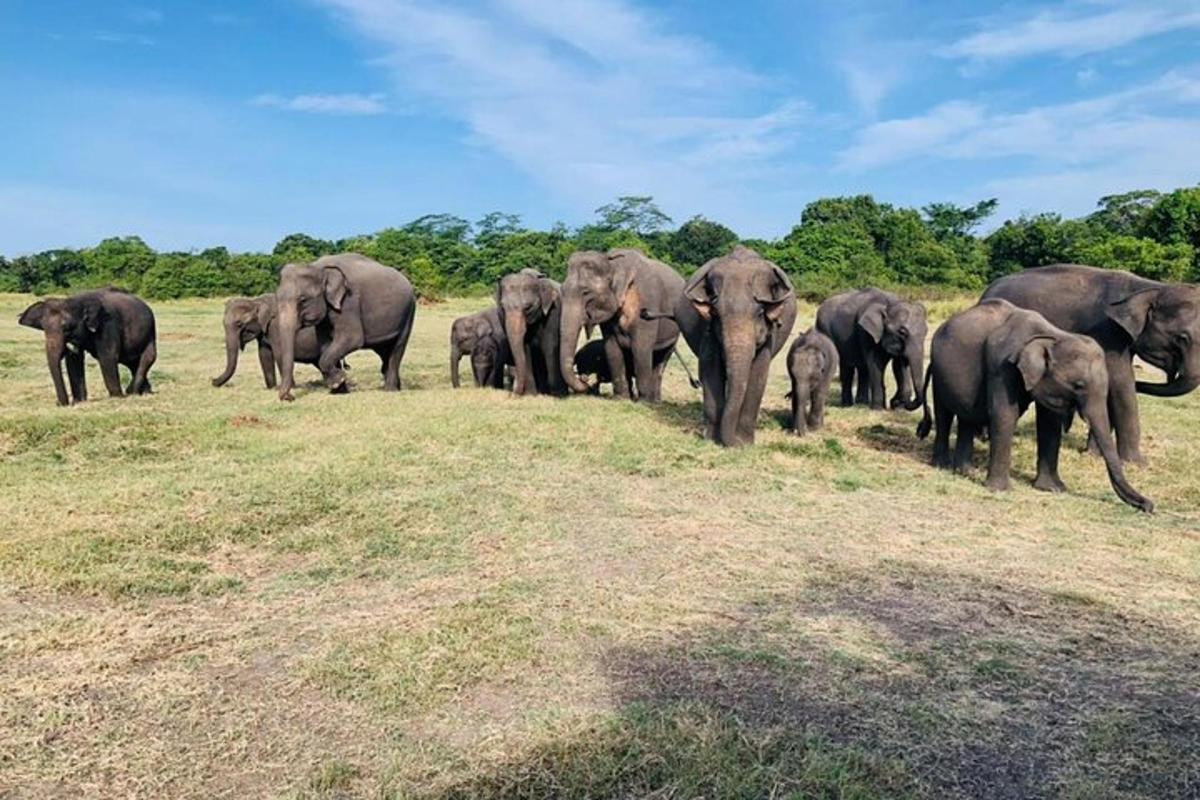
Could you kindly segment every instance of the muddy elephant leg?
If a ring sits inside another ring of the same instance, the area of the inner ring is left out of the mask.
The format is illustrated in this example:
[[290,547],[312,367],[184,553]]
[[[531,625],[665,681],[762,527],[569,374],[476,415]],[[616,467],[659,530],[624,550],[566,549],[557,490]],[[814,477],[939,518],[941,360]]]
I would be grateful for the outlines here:
[[66,363],[66,369],[72,398],[75,403],[86,401],[87,397],[86,380],[84,357],[82,352],[77,353],[67,349],[64,359]]
[[607,335],[603,338],[605,357],[612,377],[613,393],[615,397],[628,398],[632,396],[629,378],[626,368],[624,352],[617,341],[615,336]]
[[1054,492],[1066,492],[1066,487],[1058,473],[1059,455],[1063,431],[1061,417],[1038,405],[1035,410],[1037,434],[1037,474],[1032,486],[1040,490]]

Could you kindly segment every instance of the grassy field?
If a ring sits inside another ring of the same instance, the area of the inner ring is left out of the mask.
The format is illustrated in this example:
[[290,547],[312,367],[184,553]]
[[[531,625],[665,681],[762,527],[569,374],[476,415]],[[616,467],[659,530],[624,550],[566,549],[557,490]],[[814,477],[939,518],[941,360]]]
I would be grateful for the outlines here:
[[[799,441],[782,431],[787,372],[777,359],[755,448],[728,452],[698,439],[698,399],[674,364],[660,408],[596,398],[523,398],[448,386],[449,321],[487,301],[456,301],[420,308],[399,394],[382,393],[374,354],[352,356],[353,394],[328,396],[301,365],[296,403],[283,405],[262,387],[252,352],[229,387],[209,386],[223,361],[219,301],[160,303],[155,395],[56,409],[38,334],[14,323],[29,297],[0,299],[0,797],[485,797],[1156,798],[1200,795],[1200,397],[1142,400],[1148,467],[1130,469],[1132,482],[1158,503],[1155,516],[1140,516],[1115,499],[1100,461],[1079,453],[1084,429],[1076,425],[1062,458],[1070,495],[1034,492],[1032,414],[1022,424],[1010,494],[928,468],[931,443],[913,438],[917,415],[831,407],[826,429]],[[104,394],[95,362],[88,363],[93,398]],[[935,304],[938,321],[957,304]]]

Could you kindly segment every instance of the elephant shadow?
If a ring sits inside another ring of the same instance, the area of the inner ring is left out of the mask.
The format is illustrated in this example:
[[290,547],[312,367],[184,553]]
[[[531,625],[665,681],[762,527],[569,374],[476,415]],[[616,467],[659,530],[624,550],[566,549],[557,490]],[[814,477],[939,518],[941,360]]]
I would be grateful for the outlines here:
[[1200,729],[1200,683],[1196,679],[1200,643],[1149,619],[1137,619],[1085,596],[1044,591],[961,573],[894,564],[855,571],[827,563],[803,589],[739,607],[707,610],[713,622],[651,636],[652,641],[614,647],[598,656],[601,672],[610,685],[615,712],[601,721],[566,724],[532,749],[424,796],[438,798],[708,796],[906,796],[1015,798],[1056,795],[1065,787],[1129,792],[1146,797],[1186,796],[1200,778],[1192,748]]
[[697,435],[702,435],[703,421],[703,409],[702,404],[699,400],[681,402],[668,400],[663,400],[654,404],[648,404],[653,411],[655,416],[663,423],[673,428]]

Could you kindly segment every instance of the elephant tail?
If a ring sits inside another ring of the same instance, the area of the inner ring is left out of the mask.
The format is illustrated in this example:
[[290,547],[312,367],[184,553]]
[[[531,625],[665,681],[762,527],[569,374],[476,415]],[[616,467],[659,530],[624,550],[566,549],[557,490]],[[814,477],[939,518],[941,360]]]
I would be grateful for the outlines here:
[[682,357],[677,348],[674,348],[672,352],[685,371],[690,385],[692,389],[696,389],[700,388],[700,384],[692,375],[688,366]]
[[930,384],[933,373],[932,364],[931,368],[926,372],[922,394],[923,398],[923,416],[916,430],[916,434],[919,439],[924,439],[928,436],[932,429],[933,421],[928,399]]

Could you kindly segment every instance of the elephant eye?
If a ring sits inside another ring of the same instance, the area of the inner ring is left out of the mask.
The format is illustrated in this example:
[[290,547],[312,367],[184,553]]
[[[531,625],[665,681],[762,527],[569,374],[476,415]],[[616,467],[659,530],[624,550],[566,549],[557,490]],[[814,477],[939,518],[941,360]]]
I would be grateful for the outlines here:
[[1073,386],[1075,390],[1080,391],[1086,388],[1086,381],[1081,379],[1074,381]]
[[909,331],[906,326],[902,326],[899,330],[899,335],[906,337],[909,335]]
[[1175,335],[1175,339],[1179,344],[1187,346],[1191,341],[1191,337],[1189,333],[1185,331],[1181,331]]

